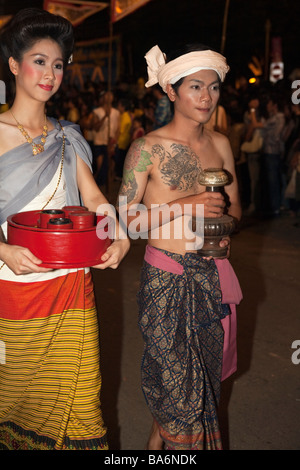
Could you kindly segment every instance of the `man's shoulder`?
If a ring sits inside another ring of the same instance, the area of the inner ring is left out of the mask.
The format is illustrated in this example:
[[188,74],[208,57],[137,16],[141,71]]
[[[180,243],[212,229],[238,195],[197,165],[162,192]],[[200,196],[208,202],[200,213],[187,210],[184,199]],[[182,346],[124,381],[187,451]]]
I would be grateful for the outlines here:
[[120,115],[120,112],[117,108],[113,107],[112,106],[111,111],[112,113],[116,115]]
[[230,142],[227,136],[223,134],[220,132],[212,130],[206,130],[206,133],[207,139],[211,140],[210,141],[210,146],[213,151],[216,151],[224,160],[228,158],[229,157],[230,159],[232,155],[232,151]]
[[165,144],[165,139],[164,139],[155,131],[154,131],[143,135],[137,138],[132,142],[130,150],[134,153],[138,152],[145,151],[149,153],[152,153],[154,148],[156,145],[160,146],[164,146]]
[[132,145],[131,143],[131,148],[134,148],[135,150],[139,148],[142,149],[146,149],[146,148],[151,146],[151,137],[148,135],[150,134],[146,134],[142,135],[133,140]]
[[99,115],[104,114],[104,108],[102,107],[96,107],[98,108],[94,108],[93,111],[95,114]]
[[160,129],[158,129],[149,132],[143,136],[141,137],[146,145],[153,145],[153,144],[162,140],[162,135],[161,137]]
[[225,144],[229,141],[226,135],[225,135],[220,132],[210,129],[204,128],[205,136],[208,140],[210,140],[215,144],[220,145]]

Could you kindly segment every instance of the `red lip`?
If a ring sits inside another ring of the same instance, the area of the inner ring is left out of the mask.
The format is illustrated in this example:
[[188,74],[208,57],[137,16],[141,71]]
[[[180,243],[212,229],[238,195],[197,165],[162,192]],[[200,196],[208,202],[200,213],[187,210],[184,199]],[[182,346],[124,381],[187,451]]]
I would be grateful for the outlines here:
[[208,113],[206,112],[210,112],[210,108],[197,108],[198,111]]
[[54,86],[48,85],[39,84],[39,87],[46,91],[52,91],[53,87]]

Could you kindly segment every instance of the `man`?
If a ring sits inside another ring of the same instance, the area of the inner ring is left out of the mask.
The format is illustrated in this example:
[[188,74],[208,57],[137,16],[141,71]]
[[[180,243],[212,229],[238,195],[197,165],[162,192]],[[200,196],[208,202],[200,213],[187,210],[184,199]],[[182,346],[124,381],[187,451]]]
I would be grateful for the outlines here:
[[263,144],[263,173],[266,179],[266,186],[265,203],[267,211],[271,216],[276,216],[280,214],[282,183],[282,161],[284,150],[284,143],[282,135],[285,123],[285,118],[283,113],[281,110],[281,100],[277,95],[273,95],[268,98],[266,109],[267,109],[268,118],[264,122],[259,122],[258,123],[254,108],[250,114],[254,129],[255,128],[262,128]]
[[115,148],[118,138],[120,126],[120,112],[112,106],[113,100],[113,93],[107,91],[103,96],[103,104],[94,110],[94,117],[92,126],[93,128],[93,143],[95,163],[96,170],[94,176],[98,186],[104,185],[107,180],[109,164],[109,160]]
[[115,175],[120,181],[122,177],[123,167],[124,162],[131,140],[132,117],[130,112],[131,104],[130,100],[122,98],[118,102],[118,109],[120,113],[120,126],[118,140],[116,149],[114,157],[115,163]]
[[[138,299],[140,311],[139,324],[145,343],[142,371],[142,388],[154,420],[147,449],[218,449],[222,448],[218,424],[217,409],[221,377],[226,374],[222,365],[223,331],[221,320],[230,317],[230,311],[222,291],[216,262],[212,259],[202,258],[197,252],[196,242],[191,248],[191,238],[186,228],[192,215],[197,217],[199,205],[204,205],[204,217],[220,217],[225,209],[224,197],[219,193],[207,192],[198,182],[199,173],[207,167],[222,167],[232,174],[232,183],[225,189],[230,201],[229,214],[240,220],[241,212],[232,153],[227,138],[219,133],[205,129],[204,125],[210,118],[218,102],[220,91],[220,81],[224,80],[228,67],[224,57],[201,46],[193,47],[171,57],[165,63],[165,56],[156,45],[146,55],[149,78],[146,86],[151,86],[158,82],[174,105],[174,117],[170,123],[133,142],[125,161],[122,185],[120,191],[120,217],[126,215],[129,229],[138,221],[140,231],[149,233]],[[133,213],[141,201],[146,209]]]

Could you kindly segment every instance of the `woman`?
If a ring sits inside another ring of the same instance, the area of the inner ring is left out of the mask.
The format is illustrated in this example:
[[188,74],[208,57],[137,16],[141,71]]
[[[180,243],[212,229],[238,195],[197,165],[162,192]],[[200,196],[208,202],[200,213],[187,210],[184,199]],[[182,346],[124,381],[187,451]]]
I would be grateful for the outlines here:
[[[43,262],[27,249],[5,243],[7,216],[20,211],[57,208],[83,203],[90,211],[96,211],[98,206],[107,202],[95,183],[90,169],[91,153],[77,126],[68,122],[60,123],[46,116],[45,107],[47,102],[59,88],[62,81],[64,68],[72,52],[73,36],[71,24],[63,18],[38,9],[24,9],[17,14],[1,35],[1,47],[4,58],[15,78],[16,93],[12,108],[0,116],[0,189],[2,236],[0,247],[0,341],[2,353],[0,364],[0,447],[12,449],[107,449],[106,431],[102,419],[99,400],[101,381],[99,368],[98,327],[90,269],[52,270],[39,266]],[[116,268],[128,250],[129,242],[126,238],[114,241],[103,256],[99,269]]]

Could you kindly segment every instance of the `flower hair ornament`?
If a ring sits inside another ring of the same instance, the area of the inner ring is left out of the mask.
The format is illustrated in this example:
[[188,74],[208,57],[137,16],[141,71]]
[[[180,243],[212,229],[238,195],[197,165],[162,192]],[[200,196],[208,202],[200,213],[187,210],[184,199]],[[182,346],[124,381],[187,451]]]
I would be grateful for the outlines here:
[[185,54],[167,63],[166,62],[166,56],[157,45],[149,50],[146,54],[145,57],[147,64],[148,80],[145,86],[150,87],[158,83],[165,92],[168,83],[173,84],[177,82],[180,79],[201,70],[215,70],[221,81],[224,81],[226,74],[229,70],[225,57],[218,53],[211,50],[196,51]]

